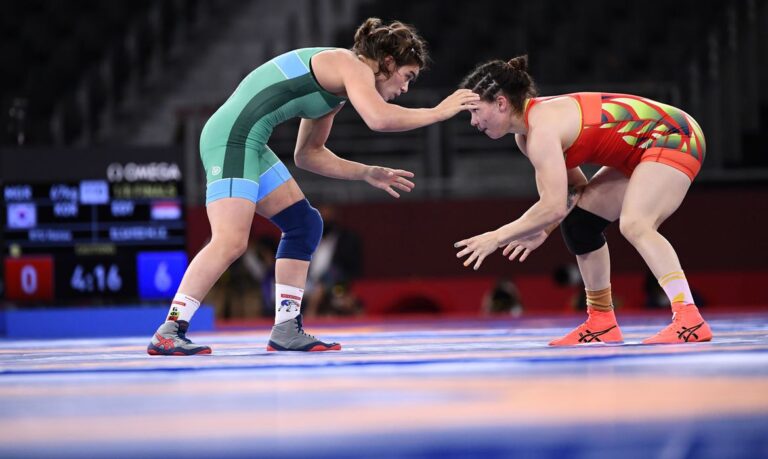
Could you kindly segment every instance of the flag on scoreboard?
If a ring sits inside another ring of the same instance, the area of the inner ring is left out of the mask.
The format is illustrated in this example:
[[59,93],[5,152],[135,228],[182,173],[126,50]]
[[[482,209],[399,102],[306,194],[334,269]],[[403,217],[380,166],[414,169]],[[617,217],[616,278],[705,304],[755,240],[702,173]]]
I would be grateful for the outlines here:
[[180,219],[182,213],[180,203],[175,201],[158,201],[151,204],[151,218],[154,220],[175,220]]
[[7,227],[10,229],[28,229],[36,226],[37,222],[36,206],[32,203],[15,203],[7,205]]

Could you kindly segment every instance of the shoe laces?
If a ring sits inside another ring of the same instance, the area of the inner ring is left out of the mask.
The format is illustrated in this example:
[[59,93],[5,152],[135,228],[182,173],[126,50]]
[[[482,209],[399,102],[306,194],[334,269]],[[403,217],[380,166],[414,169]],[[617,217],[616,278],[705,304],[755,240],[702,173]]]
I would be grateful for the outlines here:
[[303,322],[302,317],[303,316],[299,315],[296,320],[297,331],[301,334],[310,338],[314,340],[318,340],[317,339],[316,337],[305,332],[303,328]]
[[186,337],[186,331],[182,330],[180,326],[177,332],[177,336],[179,339],[187,344],[192,344],[191,340]]

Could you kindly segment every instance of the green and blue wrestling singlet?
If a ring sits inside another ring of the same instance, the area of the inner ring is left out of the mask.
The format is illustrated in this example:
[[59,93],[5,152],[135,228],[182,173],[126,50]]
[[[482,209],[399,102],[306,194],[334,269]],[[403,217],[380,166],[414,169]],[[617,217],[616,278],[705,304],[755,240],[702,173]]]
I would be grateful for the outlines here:
[[312,72],[311,57],[330,48],[306,48],[288,52],[269,61],[252,71],[240,84],[229,98],[212,116],[203,128],[200,141],[200,152],[207,178],[206,204],[227,197],[238,197],[258,202],[291,177],[286,167],[266,144],[275,126],[291,118],[298,117],[314,119],[326,115],[347,100],[328,92],[319,85]]

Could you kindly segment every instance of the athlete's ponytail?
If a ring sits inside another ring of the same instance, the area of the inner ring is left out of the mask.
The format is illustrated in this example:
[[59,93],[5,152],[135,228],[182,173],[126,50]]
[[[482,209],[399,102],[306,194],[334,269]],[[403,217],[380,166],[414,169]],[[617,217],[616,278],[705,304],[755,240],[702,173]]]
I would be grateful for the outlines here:
[[527,74],[528,70],[528,55],[522,55],[511,59],[506,62],[512,72],[522,72]]
[[360,44],[364,43],[371,34],[375,30],[383,26],[382,21],[378,18],[368,18],[364,23],[359,26],[354,36],[355,48]]
[[416,65],[422,70],[428,64],[428,56],[426,42],[420,37],[413,26],[396,21],[385,26],[379,18],[369,18],[358,27],[355,36],[352,51],[367,58],[375,60],[379,63],[379,73],[383,74],[388,77],[390,73],[386,67],[384,60],[387,56],[392,56],[395,66]]
[[527,54],[510,59],[510,61],[494,60],[478,65],[461,83],[459,87],[469,89],[480,95],[481,100],[492,102],[500,92],[508,98],[516,113],[522,113],[525,100],[537,96],[538,92],[533,79],[528,72],[528,59]]

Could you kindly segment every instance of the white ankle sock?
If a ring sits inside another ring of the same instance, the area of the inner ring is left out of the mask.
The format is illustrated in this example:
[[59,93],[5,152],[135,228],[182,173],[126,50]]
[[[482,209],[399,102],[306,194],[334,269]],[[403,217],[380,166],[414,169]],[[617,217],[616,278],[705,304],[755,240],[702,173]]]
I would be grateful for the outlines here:
[[199,301],[189,296],[182,293],[176,293],[171,305],[166,321],[176,321],[180,320],[189,322],[200,305]]
[[667,295],[671,304],[678,303],[691,304],[694,302],[690,288],[686,278],[682,271],[675,271],[659,278],[659,283],[660,285]]
[[300,313],[301,302],[303,297],[304,290],[296,287],[280,284],[276,284],[275,295],[275,325],[296,318]]

